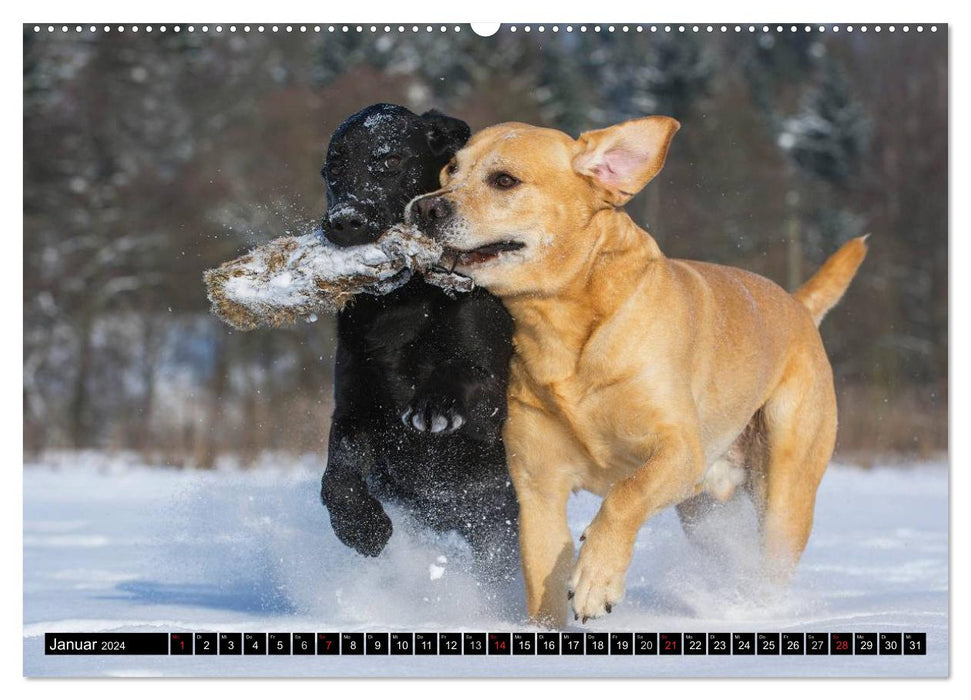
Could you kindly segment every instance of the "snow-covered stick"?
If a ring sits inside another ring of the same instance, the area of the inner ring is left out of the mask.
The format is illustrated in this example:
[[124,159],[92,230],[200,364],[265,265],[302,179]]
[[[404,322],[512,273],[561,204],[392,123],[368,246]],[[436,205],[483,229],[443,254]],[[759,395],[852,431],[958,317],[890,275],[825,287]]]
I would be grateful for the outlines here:
[[395,225],[373,244],[342,248],[332,244],[318,233],[278,238],[254,249],[245,255],[205,272],[204,277],[213,312],[233,327],[242,330],[289,325],[300,319],[313,320],[317,314],[340,310],[356,293],[385,294],[403,285],[416,273],[423,273],[427,281],[451,292],[468,292],[473,288],[472,280],[434,267],[443,254],[441,246],[411,226]]

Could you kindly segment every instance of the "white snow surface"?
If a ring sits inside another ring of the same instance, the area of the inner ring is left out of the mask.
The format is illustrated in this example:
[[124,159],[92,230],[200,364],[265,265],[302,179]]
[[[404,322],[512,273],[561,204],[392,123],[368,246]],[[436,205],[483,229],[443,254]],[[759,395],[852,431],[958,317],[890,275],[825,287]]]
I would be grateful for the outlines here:
[[[623,602],[607,618],[570,626],[574,631],[927,632],[927,656],[756,656],[516,657],[290,656],[167,657],[44,656],[43,632],[188,631],[262,632],[527,630],[520,577],[499,588],[487,589],[474,579],[466,546],[457,536],[417,531],[399,509],[389,509],[396,530],[386,550],[375,560],[357,555],[336,540],[318,496],[322,457],[265,459],[276,466],[248,471],[230,468],[204,473],[145,466],[96,453],[50,455],[24,467],[24,674],[30,676],[773,676],[945,676],[948,672],[948,471],[942,464],[874,468],[830,467],[819,492],[814,534],[790,589],[774,590],[757,577],[754,515],[746,500],[736,500],[714,516],[704,530],[700,546],[685,539],[673,510],[664,512],[641,528]],[[598,497],[581,493],[570,500],[570,525],[577,538],[600,506]]]

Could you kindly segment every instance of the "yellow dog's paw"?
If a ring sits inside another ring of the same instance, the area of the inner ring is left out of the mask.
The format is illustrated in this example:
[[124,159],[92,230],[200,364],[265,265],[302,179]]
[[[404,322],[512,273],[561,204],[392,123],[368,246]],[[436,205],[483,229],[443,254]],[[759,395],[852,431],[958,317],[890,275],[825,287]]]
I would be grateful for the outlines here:
[[575,619],[585,622],[589,619],[600,617],[612,611],[613,606],[623,598],[625,577],[630,558],[624,546],[606,537],[596,536],[597,530],[592,526],[580,537],[583,542],[569,585],[568,596],[572,601]]

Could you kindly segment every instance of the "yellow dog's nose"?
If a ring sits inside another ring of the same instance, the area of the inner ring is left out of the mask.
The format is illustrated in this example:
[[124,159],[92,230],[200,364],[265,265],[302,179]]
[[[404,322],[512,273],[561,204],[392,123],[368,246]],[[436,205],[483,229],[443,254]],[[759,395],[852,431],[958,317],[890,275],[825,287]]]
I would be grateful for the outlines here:
[[416,201],[414,207],[416,211],[416,222],[419,226],[431,224],[447,218],[451,213],[451,206],[446,200],[439,196],[428,196],[420,199]]

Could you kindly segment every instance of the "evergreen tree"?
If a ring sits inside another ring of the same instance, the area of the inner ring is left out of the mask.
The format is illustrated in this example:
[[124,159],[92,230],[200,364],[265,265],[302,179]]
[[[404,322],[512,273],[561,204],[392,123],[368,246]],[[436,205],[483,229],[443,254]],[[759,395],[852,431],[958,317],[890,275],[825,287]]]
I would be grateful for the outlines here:
[[772,33],[764,33],[742,39],[738,44],[741,48],[739,61],[753,100],[762,113],[772,131],[777,133],[781,120],[780,105],[784,103],[787,92],[795,86],[800,86],[810,78],[815,67],[814,55],[822,51],[822,44],[809,33],[796,33],[777,37]]
[[[548,113],[557,119],[555,126],[571,133],[600,127],[651,114],[663,114],[683,119],[697,98],[707,94],[714,66],[694,35],[644,34],[623,34],[603,32],[562,34],[550,49],[552,60],[547,63],[539,77],[539,94]],[[583,101],[577,99],[577,80],[587,88],[591,98]]]
[[577,46],[578,38],[572,34],[562,33],[544,47],[543,58],[532,94],[540,109],[540,113],[546,124],[575,136],[592,126],[594,101],[578,100],[576,94],[591,94],[594,89],[583,70],[582,63]]
[[[862,106],[857,102],[841,68],[834,60],[823,60],[815,83],[809,87],[797,114],[781,120],[777,143],[794,167],[801,185],[789,195],[791,214],[787,227],[788,243],[788,285],[793,289],[804,281],[803,255],[808,243],[814,243],[817,250],[823,248],[823,238],[847,238],[865,225],[850,212],[840,210],[832,201],[831,188],[841,189],[850,186],[854,174],[858,171],[869,142],[869,123]],[[806,212],[798,190],[809,191],[819,184],[811,211]],[[833,221],[853,222],[852,230],[833,236]],[[803,232],[803,219],[810,223],[808,232]],[[826,240],[826,248],[832,248],[836,241]],[[807,240],[814,236],[817,240]]]
[[325,86],[357,65],[366,64],[388,75],[401,76],[417,88],[414,108],[419,110],[444,104],[456,98],[466,97],[481,84],[497,75],[529,75],[530,62],[525,59],[529,48],[527,42],[507,32],[488,38],[480,37],[466,27],[460,32],[449,31],[443,34],[435,26],[430,33],[423,24],[416,31],[382,33],[376,38],[369,33],[343,32],[325,36],[320,44],[319,61],[313,75],[319,85]]
[[798,113],[784,121],[777,142],[799,170],[811,177],[840,186],[846,185],[858,169],[869,142],[869,123],[862,107],[856,100],[843,72],[833,60],[823,62],[818,83],[809,90]]

